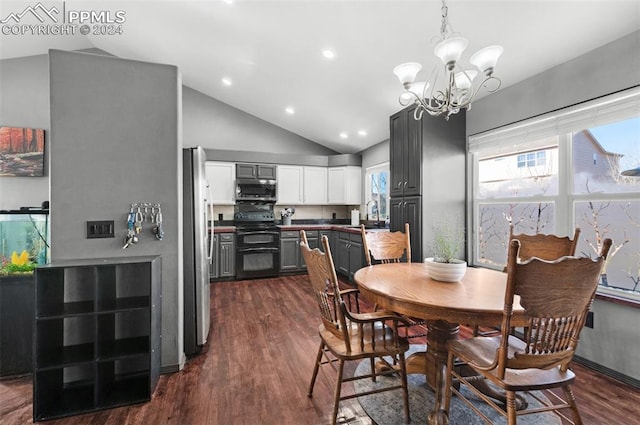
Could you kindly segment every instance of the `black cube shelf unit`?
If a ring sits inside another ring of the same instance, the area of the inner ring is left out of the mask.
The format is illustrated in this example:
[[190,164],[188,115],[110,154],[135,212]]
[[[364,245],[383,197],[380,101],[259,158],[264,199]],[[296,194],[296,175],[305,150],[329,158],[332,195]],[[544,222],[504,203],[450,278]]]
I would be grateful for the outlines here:
[[150,400],[157,382],[160,368],[161,324],[161,256],[143,256],[140,257],[92,259],[58,261],[38,268],[35,274],[35,327],[34,350],[33,411],[34,422],[146,401]]

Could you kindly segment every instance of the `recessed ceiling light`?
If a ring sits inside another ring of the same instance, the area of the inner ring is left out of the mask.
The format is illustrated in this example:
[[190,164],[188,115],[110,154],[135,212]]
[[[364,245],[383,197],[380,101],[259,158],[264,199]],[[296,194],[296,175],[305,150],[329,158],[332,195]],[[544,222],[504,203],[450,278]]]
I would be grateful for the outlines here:
[[364,136],[368,135],[367,134],[366,130],[362,129],[358,131],[358,133],[359,135],[364,137]]
[[293,107],[289,106],[285,108],[285,112],[288,114],[292,115],[295,114],[295,109]]
[[341,132],[339,135],[339,137],[343,139],[347,139],[348,137],[348,133],[346,132]]
[[233,84],[231,79],[227,77],[225,77],[221,79],[222,83],[226,86],[231,86]]
[[335,53],[333,50],[329,49],[323,49],[322,54],[326,59],[334,59],[335,57]]

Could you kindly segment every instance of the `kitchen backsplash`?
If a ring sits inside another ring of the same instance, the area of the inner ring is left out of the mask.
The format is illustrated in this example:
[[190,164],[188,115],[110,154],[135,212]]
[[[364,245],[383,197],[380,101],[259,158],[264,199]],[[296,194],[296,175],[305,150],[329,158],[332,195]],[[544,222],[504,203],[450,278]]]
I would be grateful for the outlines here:
[[[355,208],[360,210],[360,206],[329,205],[319,206],[305,206],[295,206],[295,213],[292,218],[293,220],[312,219],[332,219],[335,212],[336,216],[335,219],[348,219],[350,216],[350,211]],[[233,220],[234,209],[234,205],[225,205],[215,206],[214,204],[214,216],[217,221],[220,213],[222,216],[222,220]],[[275,206],[276,216],[280,209],[291,206],[289,205],[277,205]],[[280,220],[279,215],[275,219]]]

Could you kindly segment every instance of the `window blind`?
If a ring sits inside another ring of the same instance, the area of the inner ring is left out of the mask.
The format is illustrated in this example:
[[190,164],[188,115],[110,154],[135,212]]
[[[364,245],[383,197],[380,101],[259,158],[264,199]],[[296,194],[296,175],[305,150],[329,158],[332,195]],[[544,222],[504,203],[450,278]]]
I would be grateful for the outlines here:
[[524,145],[528,149],[532,149],[547,147],[556,140],[555,136],[599,126],[640,116],[640,86],[634,88],[583,103],[507,126],[470,136],[468,147],[470,153],[479,153],[481,157],[499,155],[519,150],[518,146]]

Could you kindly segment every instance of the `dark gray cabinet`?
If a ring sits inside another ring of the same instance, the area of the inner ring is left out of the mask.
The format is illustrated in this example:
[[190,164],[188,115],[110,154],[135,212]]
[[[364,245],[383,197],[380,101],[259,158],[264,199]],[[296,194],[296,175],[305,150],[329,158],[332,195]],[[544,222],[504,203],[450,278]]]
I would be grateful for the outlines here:
[[334,263],[337,273],[342,274],[352,280],[355,272],[364,266],[365,261],[361,235],[347,232],[338,232],[337,247],[337,256],[334,252]]
[[[300,272],[306,270],[306,266],[299,247],[300,238],[299,231],[286,231],[282,230],[280,237],[280,272]],[[310,248],[318,248],[318,230],[307,230],[305,231]]]
[[410,236],[412,256],[411,262],[422,262],[422,231],[421,227],[422,223],[422,196],[410,196],[412,197],[391,198],[390,202],[391,206],[390,225],[391,231],[404,231],[404,223],[410,223]]
[[226,279],[235,277],[236,272],[235,269],[236,265],[235,256],[236,249],[235,244],[235,233],[229,232],[213,234],[213,253],[210,265],[210,278],[216,280]]
[[276,180],[276,165],[254,164],[250,164],[240,163],[236,165],[236,179],[263,179]]
[[236,273],[235,272],[235,233],[221,233],[219,236],[218,255],[219,263],[219,278],[225,278],[234,277]]
[[410,107],[390,116],[390,197],[421,195],[422,170],[421,164],[422,156],[422,128],[421,121],[416,121],[413,117],[415,107]]
[[35,317],[33,403],[33,420],[38,421],[151,400],[159,376],[161,336],[161,258],[156,256],[122,258],[60,261],[37,268],[35,275]]
[[0,276],[0,377],[32,373],[32,344],[34,313],[34,275],[21,276]]
[[329,243],[330,248],[334,257],[334,263],[336,254],[335,250],[337,249],[337,241],[336,243],[338,233],[331,230],[320,230],[319,233],[318,246],[322,251],[323,249],[321,240],[323,236],[327,236]]

